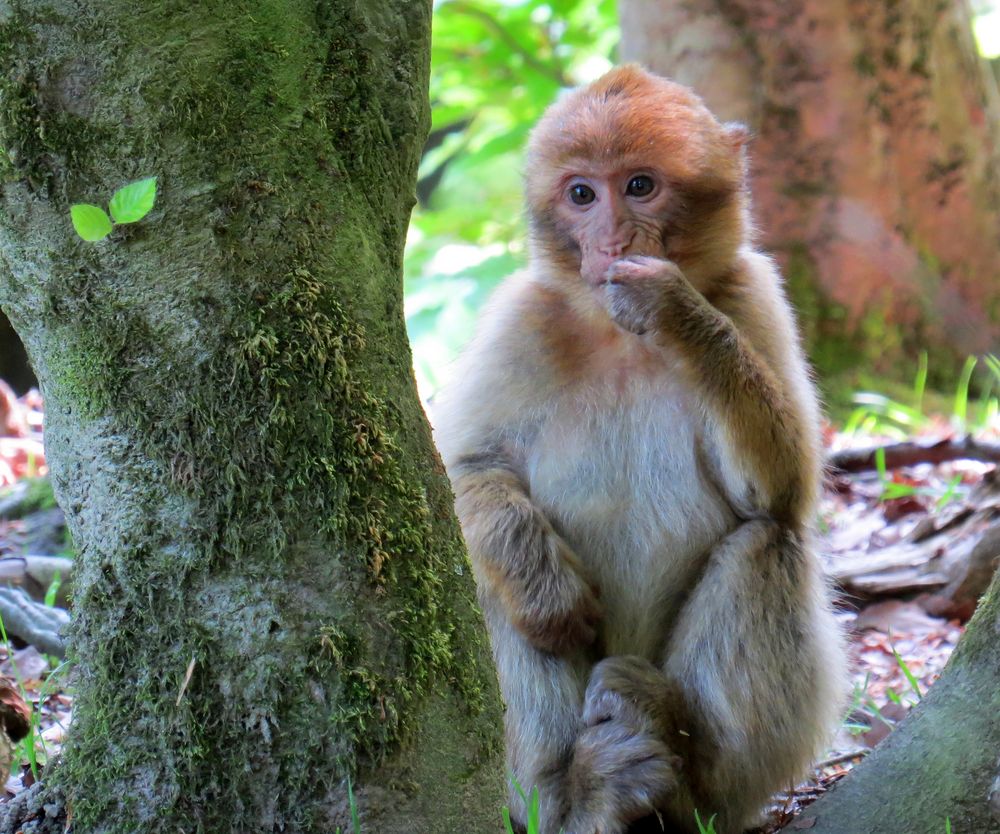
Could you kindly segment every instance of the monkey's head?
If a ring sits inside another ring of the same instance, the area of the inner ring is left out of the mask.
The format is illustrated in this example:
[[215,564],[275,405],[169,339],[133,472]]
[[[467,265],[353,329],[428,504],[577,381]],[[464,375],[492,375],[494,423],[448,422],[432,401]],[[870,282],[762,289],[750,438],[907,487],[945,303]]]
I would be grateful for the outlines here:
[[689,88],[651,74],[633,64],[612,70],[597,81],[564,96],[547,111],[533,131],[528,149],[525,184],[533,257],[548,265],[556,278],[585,281],[592,286],[600,285],[611,263],[627,255],[647,255],[673,260],[700,289],[726,273],[747,233],[744,146],[748,136],[744,126],[720,124]]

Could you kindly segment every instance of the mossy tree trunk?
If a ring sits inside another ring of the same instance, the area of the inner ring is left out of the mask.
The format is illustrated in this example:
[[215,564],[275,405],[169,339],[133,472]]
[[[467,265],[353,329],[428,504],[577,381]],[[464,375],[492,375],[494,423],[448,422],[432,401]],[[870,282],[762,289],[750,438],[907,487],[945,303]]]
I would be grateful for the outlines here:
[[[65,757],[47,776],[49,797],[64,796],[77,832],[325,832],[348,826],[345,777],[354,773],[365,833],[490,832],[498,829],[501,786],[499,697],[449,492],[414,389],[402,316],[401,254],[428,117],[426,96],[431,3],[399,0],[219,2],[17,0],[0,10],[1,303],[26,344],[46,398],[48,461],[79,552],[72,653],[77,664],[74,721]],[[160,178],[154,212],[94,245],[79,240],[69,222],[71,202],[106,203],[117,186],[151,174]]]
[[812,358],[822,375],[847,375],[859,368],[909,377],[920,349],[928,349],[938,381],[956,372],[967,354],[996,350],[1000,337],[1000,121],[996,81],[976,51],[966,0],[621,0],[622,55],[693,86],[722,118],[747,122],[757,134],[751,148],[755,211],[763,245],[782,259],[792,295],[800,309]]
[[1000,641],[1000,576],[998,572],[942,676],[900,726],[889,735],[861,765],[818,802],[808,807],[792,828],[809,830],[811,834],[887,834],[894,831],[909,834],[944,834],[949,819],[951,832],[974,834],[1000,832]]

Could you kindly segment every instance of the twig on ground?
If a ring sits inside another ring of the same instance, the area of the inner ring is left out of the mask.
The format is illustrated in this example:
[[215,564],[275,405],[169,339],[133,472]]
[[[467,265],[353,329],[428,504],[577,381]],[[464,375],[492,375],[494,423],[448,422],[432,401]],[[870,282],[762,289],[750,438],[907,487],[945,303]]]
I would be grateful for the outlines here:
[[822,769],[862,758],[871,752],[870,748],[864,748],[853,752],[840,754],[821,761],[815,764],[815,769]]
[[1000,444],[979,441],[969,436],[956,439],[948,438],[931,443],[903,442],[877,447],[839,450],[828,455],[827,464],[834,474],[853,473],[877,470],[876,453],[880,448],[884,450],[886,469],[892,469],[924,463],[938,464],[958,460],[973,460],[988,463],[1000,463]]

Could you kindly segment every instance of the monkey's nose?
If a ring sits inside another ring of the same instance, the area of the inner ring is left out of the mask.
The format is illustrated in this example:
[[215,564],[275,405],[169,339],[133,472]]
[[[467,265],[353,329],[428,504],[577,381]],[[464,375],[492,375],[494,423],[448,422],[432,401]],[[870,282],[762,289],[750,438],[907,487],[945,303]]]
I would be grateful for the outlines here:
[[627,235],[617,235],[598,246],[599,252],[613,259],[618,259],[622,257],[631,245],[635,237],[635,232]]

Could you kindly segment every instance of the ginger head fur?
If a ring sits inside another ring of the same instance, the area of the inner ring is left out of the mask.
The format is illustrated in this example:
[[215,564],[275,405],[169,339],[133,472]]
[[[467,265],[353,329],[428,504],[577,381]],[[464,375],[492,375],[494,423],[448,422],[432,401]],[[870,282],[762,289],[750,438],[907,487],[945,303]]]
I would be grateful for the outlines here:
[[[745,179],[747,130],[740,124],[721,124],[690,89],[629,65],[613,70],[589,86],[569,92],[548,110],[531,134],[524,171],[532,262],[556,267],[549,276],[555,280],[573,280],[581,275],[591,283],[599,283],[611,261],[624,255],[649,255],[674,261],[702,291],[729,268],[749,233]],[[594,190],[596,199],[583,207],[573,202],[570,190],[580,183]],[[629,184],[637,176],[649,178],[653,193],[636,197],[627,193]]]

